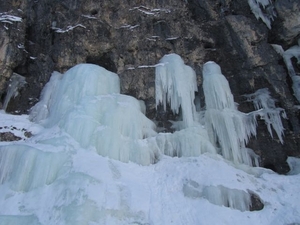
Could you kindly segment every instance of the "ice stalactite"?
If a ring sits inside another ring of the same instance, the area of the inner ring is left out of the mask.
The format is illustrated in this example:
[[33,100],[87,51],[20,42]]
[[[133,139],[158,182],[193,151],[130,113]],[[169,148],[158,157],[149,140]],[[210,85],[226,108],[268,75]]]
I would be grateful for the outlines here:
[[292,88],[295,96],[299,103],[300,101],[300,76],[296,74],[294,67],[292,63],[292,58],[296,58],[297,59],[297,63],[300,64],[300,39],[298,39],[298,45],[293,46],[288,49],[285,52],[282,47],[282,46],[274,44],[272,46],[275,50],[278,53],[282,56],[288,71],[289,75],[291,78],[293,82]]
[[15,97],[19,94],[19,90],[26,84],[25,77],[22,76],[16,73],[13,73],[9,81],[9,83],[7,88],[6,95],[3,105],[3,109],[6,110],[7,107],[9,102],[10,102],[11,98]]
[[283,143],[284,128],[282,123],[281,118],[287,119],[287,116],[284,109],[279,107],[275,107],[275,101],[270,95],[270,91],[266,88],[262,89],[260,89],[256,91],[256,92],[252,94],[244,95],[247,99],[247,101],[252,102],[253,102],[254,106],[257,111],[258,112],[254,112],[255,114],[260,116],[265,122],[267,126],[267,128],[272,138],[273,138],[273,134],[272,129],[275,131],[281,143]]
[[255,15],[256,19],[258,19],[260,18],[266,25],[270,30],[271,28],[271,23],[277,15],[277,14],[273,5],[272,0],[248,0],[248,3],[250,7],[253,14]]
[[254,117],[249,117],[245,114],[238,111],[235,104],[228,82],[222,73],[219,65],[214,62],[208,62],[204,64],[203,71],[203,87],[205,98],[206,109],[205,116],[205,123],[210,139],[217,149],[218,147],[223,157],[238,164],[243,163],[251,166],[256,165],[257,157],[255,154],[249,154],[249,149],[245,148],[250,137],[256,135],[256,121]]
[[158,66],[156,68],[156,75],[155,79],[156,91],[156,107],[161,103],[163,104],[165,111],[166,109],[166,105],[169,103],[174,114],[175,113],[179,113],[180,106],[182,111],[183,126],[184,128],[188,127],[193,126],[196,112],[194,102],[195,97],[195,93],[198,89],[197,88],[196,75],[193,69],[189,66],[185,65],[181,57],[175,54],[170,54],[164,56],[159,62]]

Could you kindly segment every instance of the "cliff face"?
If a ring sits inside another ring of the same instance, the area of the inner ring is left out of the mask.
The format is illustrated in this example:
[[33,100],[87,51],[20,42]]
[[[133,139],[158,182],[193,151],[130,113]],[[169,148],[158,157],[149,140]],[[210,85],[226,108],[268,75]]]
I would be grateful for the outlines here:
[[[197,73],[200,93],[202,81],[201,74],[203,63],[210,60],[218,63],[229,82],[240,111],[247,112],[253,110],[253,106],[241,95],[252,93],[261,88],[269,88],[272,96],[278,100],[277,104],[286,110],[288,117],[284,122],[285,136],[283,145],[275,138],[271,140],[263,122],[259,122],[258,136],[250,142],[249,147],[253,148],[262,158],[261,165],[283,174],[289,170],[285,160],[288,155],[300,156],[300,122],[299,110],[293,106],[299,104],[292,93],[291,82],[281,56],[276,53],[270,44],[280,44],[285,49],[296,44],[300,31],[300,20],[299,16],[300,4],[298,0],[277,0],[272,10],[277,13],[271,30],[251,13],[247,0],[238,1],[234,0],[148,0],[120,1],[70,0],[60,1],[56,0],[24,1],[15,0],[8,3],[0,2],[1,15],[13,15],[23,20],[19,21],[11,19],[7,22],[0,21],[0,96],[4,99],[9,79],[14,72],[25,77],[27,83],[18,96],[11,100],[7,108],[8,112],[27,113],[29,108],[37,101],[42,88],[48,80],[53,70],[63,72],[76,64],[85,62],[97,64],[120,75],[121,83],[121,92],[145,101],[149,118],[158,120],[167,127],[166,121],[172,117],[170,112],[165,113],[155,109],[154,66],[164,54],[178,53]],[[299,71],[295,63],[295,69]]]

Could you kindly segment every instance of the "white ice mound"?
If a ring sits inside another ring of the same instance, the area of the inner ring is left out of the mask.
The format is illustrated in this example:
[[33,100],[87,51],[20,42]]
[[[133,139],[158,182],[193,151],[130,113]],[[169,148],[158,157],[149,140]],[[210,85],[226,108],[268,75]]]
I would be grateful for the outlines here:
[[149,149],[144,147],[146,140],[142,139],[156,134],[154,123],[145,117],[142,111],[143,110],[139,101],[132,97],[119,94],[120,91],[118,75],[96,65],[88,64],[81,64],[72,68],[62,75],[56,72],[44,89],[39,103],[31,110],[31,118],[33,121],[40,122],[48,127],[57,125],[69,134],[85,148],[93,147],[100,155],[105,156],[125,162],[131,161],[146,165],[152,163],[154,159],[154,153]]
[[193,69],[185,64],[179,55],[175,54],[165,55],[159,62],[160,62],[156,68],[156,75],[155,79],[156,91],[156,103],[157,107],[161,102],[163,104],[165,111],[167,103],[169,103],[174,114],[175,113],[179,113],[180,106],[182,111],[183,125],[184,127],[188,127],[194,125],[195,110],[194,100],[195,98],[195,93],[198,89],[197,88],[196,75]]

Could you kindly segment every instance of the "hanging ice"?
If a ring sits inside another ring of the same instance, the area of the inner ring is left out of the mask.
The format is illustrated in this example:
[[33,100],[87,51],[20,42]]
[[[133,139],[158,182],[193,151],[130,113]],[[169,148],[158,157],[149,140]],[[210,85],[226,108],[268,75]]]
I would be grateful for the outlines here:
[[154,130],[155,126],[153,122],[146,118],[142,112],[142,108],[140,102],[132,97],[119,94],[119,79],[117,75],[98,66],[89,64],[82,64],[74,67],[65,73],[63,76],[56,72],[52,76],[51,80],[46,86],[44,90],[40,101],[32,110],[30,115],[32,120],[43,124],[47,127],[51,127],[57,125],[72,136],[76,140],[85,148],[91,147],[95,149],[100,155],[126,162],[131,161],[146,165],[152,163],[155,157],[153,152],[149,149],[141,146],[145,146],[147,141],[144,138],[152,136],[156,134]]
[[155,87],[156,85],[156,107],[161,103],[163,104],[165,111],[167,103],[169,103],[174,114],[175,113],[179,113],[180,106],[182,111],[183,127],[188,127],[193,126],[194,122],[195,112],[195,104],[194,106],[195,93],[197,90],[196,74],[191,67],[185,65],[181,57],[175,54],[165,55],[159,62],[161,63],[156,68]]
[[9,83],[7,88],[6,95],[3,106],[3,108],[5,111],[8,105],[8,104],[12,97],[16,97],[19,93],[18,91],[26,84],[25,77],[22,76],[16,73],[13,73],[9,81]]
[[269,29],[271,29],[271,23],[277,15],[272,2],[271,0],[248,0],[248,3],[250,7],[253,14],[255,15],[256,19],[260,19],[259,18],[266,24]]
[[256,122],[255,118],[245,115],[237,110],[231,92],[228,82],[224,76],[222,75],[220,67],[214,62],[208,62],[204,64],[203,71],[203,87],[205,98],[206,109],[205,116],[205,120],[206,126],[210,139],[217,149],[219,147],[222,155],[225,158],[232,161],[237,164],[242,163],[249,165],[257,165],[257,157],[253,154],[249,154],[249,149],[246,149],[246,145],[251,135],[256,135]]
[[294,94],[297,100],[300,102],[300,76],[296,74],[294,67],[292,63],[292,58],[296,58],[297,59],[297,63],[300,64],[300,39],[298,39],[298,45],[293,46],[288,49],[285,52],[282,47],[282,46],[274,44],[272,46],[275,50],[276,52],[282,56],[286,66],[289,74],[293,82],[293,84],[292,88],[294,92]]
[[273,138],[272,128],[276,133],[281,143],[283,143],[284,128],[281,119],[281,117],[287,119],[287,117],[284,109],[275,106],[275,101],[270,95],[270,91],[266,88],[262,89],[257,90],[254,94],[243,95],[247,98],[247,101],[253,102],[255,109],[259,111],[256,113],[260,115],[262,119],[264,119],[267,126],[267,128],[272,138]]

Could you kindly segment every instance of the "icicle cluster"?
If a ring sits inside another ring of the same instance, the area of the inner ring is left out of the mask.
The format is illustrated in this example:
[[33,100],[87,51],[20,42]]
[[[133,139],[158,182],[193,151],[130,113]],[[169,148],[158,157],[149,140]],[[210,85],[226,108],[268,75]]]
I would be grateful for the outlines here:
[[266,88],[262,89],[260,89],[256,91],[256,92],[252,94],[244,95],[247,99],[247,101],[252,102],[253,102],[255,109],[258,110],[255,114],[259,114],[260,115],[262,119],[264,119],[267,126],[267,128],[272,138],[273,138],[273,134],[272,129],[275,131],[281,143],[283,143],[284,128],[281,119],[281,117],[287,119],[287,117],[284,109],[275,106],[275,101],[270,95],[270,91]]
[[170,54],[164,56],[159,62],[161,63],[156,68],[156,75],[155,79],[156,91],[156,107],[161,103],[163,104],[165,111],[167,103],[169,103],[174,114],[175,113],[179,113],[179,110],[181,106],[184,126],[185,127],[193,126],[194,122],[195,110],[194,102],[195,96],[195,92],[197,92],[197,88],[196,75],[194,71],[191,67],[185,65],[181,57],[175,54]]

